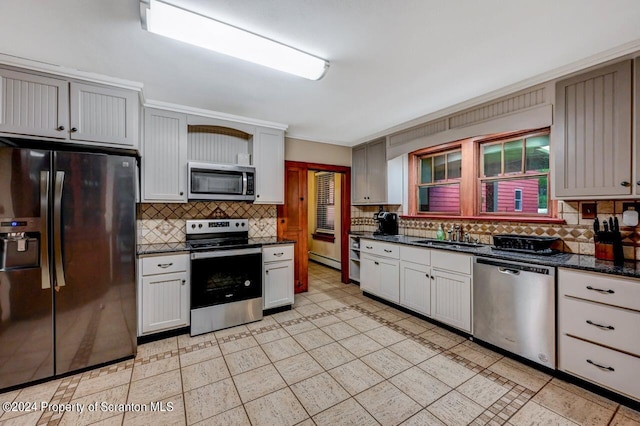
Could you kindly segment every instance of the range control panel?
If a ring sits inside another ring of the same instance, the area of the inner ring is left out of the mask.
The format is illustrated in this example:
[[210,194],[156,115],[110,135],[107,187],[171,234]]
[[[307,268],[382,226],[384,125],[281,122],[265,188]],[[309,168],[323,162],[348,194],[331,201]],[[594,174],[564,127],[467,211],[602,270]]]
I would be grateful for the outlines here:
[[230,219],[216,220],[204,219],[202,220],[186,220],[186,234],[190,235],[199,234],[225,233],[234,232],[248,232],[248,219]]

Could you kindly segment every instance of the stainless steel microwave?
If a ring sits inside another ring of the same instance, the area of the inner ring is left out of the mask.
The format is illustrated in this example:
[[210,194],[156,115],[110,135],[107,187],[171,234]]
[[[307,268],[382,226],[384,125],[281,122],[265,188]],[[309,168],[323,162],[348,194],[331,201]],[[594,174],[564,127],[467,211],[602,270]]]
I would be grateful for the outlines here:
[[195,162],[188,162],[188,200],[231,200],[250,201],[255,200],[255,167],[227,164],[219,164]]

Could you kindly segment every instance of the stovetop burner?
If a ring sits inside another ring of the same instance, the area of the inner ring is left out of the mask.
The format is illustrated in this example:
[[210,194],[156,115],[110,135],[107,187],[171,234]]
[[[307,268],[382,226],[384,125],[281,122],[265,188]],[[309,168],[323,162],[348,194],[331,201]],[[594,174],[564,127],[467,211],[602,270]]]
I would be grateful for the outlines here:
[[562,253],[561,251],[549,248],[537,250],[531,249],[525,249],[502,247],[491,247],[492,251],[496,251],[515,252],[519,253],[536,255],[549,256],[556,255]]

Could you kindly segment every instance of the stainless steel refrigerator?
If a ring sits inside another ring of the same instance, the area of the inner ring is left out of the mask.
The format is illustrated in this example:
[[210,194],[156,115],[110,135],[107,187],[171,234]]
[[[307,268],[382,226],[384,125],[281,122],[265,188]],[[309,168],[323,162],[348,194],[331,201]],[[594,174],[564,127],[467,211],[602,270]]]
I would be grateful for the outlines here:
[[136,351],[135,229],[136,158],[131,156],[9,147],[0,139],[0,389],[62,374],[134,355]]

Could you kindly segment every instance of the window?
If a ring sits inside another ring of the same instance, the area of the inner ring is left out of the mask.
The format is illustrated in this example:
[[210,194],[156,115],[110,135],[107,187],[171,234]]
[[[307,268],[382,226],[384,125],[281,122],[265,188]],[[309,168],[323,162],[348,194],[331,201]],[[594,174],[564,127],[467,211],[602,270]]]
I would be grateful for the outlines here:
[[536,133],[522,137],[499,140],[481,144],[480,167],[480,182],[481,194],[480,213],[491,213],[509,214],[514,213],[532,215],[548,215],[549,174],[549,137],[548,133]]
[[522,189],[515,189],[514,194],[514,206],[516,212],[522,211]]
[[462,154],[460,149],[428,155],[420,156],[418,160],[418,169],[419,179],[417,187],[417,207],[418,212],[423,213],[427,212],[434,213],[454,213],[459,214],[460,210],[460,183],[462,172]]
[[335,229],[335,178],[334,173],[324,172],[317,172],[315,175],[316,199],[316,232],[333,234]]
[[409,202],[410,214],[419,216],[442,215],[476,218],[480,216],[511,220],[534,216],[544,220],[554,220],[555,204],[549,200],[549,128],[471,138],[419,150],[409,154],[411,183]]

